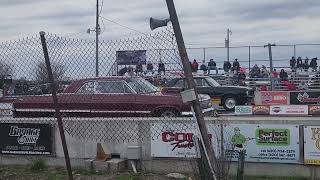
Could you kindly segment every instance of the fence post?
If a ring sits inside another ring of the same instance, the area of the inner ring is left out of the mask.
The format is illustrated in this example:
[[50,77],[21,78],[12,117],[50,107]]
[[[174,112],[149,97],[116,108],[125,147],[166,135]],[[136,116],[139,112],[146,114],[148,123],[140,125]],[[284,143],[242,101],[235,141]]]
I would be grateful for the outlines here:
[[244,180],[244,166],[245,154],[245,150],[240,150],[239,153],[238,163],[237,174],[237,180]]
[[249,67],[249,71],[250,73],[251,65],[251,46],[248,46],[248,55]]
[[206,57],[206,48],[203,48],[203,63],[205,63]]
[[[269,57],[270,69],[270,73],[274,72],[273,71],[273,64],[272,55],[272,51],[271,46],[275,46],[275,44],[270,44],[269,42],[267,46],[266,44],[264,47],[268,47],[269,53]],[[274,89],[274,77],[273,79],[272,74],[270,78],[271,86],[271,91],[275,90]]]
[[48,51],[45,36],[45,32],[42,31],[38,34],[40,34],[41,42],[43,50],[46,67],[47,68],[48,78],[51,88],[52,92],[52,96],[55,110],[55,115],[57,119],[58,125],[59,130],[62,144],[65,158],[66,165],[68,173],[69,180],[73,180],[71,165],[68,151],[65,137],[62,119],[60,112],[60,108],[58,103],[57,90],[57,86],[56,86],[52,71],[48,53]]

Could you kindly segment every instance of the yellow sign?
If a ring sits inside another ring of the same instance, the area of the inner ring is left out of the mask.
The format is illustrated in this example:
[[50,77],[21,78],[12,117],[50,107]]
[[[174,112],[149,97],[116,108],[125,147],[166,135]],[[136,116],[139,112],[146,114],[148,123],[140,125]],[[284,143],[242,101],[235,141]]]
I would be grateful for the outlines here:
[[306,164],[310,164],[319,165],[320,164],[320,160],[309,159],[305,159],[304,162]]
[[220,105],[221,103],[221,98],[212,98],[212,103],[216,105]]

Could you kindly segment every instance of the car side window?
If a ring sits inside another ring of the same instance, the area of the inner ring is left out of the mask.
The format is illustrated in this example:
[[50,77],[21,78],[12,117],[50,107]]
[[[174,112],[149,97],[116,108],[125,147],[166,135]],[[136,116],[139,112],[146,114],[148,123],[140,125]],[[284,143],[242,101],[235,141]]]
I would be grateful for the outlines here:
[[200,78],[196,78],[195,80],[194,78],[196,86],[199,87],[209,87],[209,85],[205,79]]
[[84,84],[83,85],[76,93],[79,94],[93,94],[94,90],[94,82],[92,81],[88,82],[87,82]]
[[174,87],[185,88],[185,83],[184,79],[181,79],[177,81],[176,82],[175,84]]
[[95,93],[129,93],[131,92],[129,88],[127,87],[123,81],[98,81],[97,83],[96,81],[96,86]]

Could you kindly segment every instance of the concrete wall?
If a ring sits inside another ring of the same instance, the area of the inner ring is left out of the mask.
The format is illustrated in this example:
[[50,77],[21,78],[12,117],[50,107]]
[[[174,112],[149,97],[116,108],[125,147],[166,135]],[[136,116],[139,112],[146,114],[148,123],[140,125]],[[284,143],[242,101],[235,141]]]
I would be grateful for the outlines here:
[[[196,165],[194,161],[190,160],[161,158],[151,158],[151,150],[150,137],[140,140],[138,139],[132,143],[118,141],[106,142],[92,139],[92,140],[80,138],[76,137],[74,134],[66,132],[66,139],[70,156],[73,166],[84,166],[87,159],[94,159],[96,155],[96,149],[97,143],[102,143],[103,146],[106,153],[111,153],[120,154],[121,158],[127,158],[127,147],[130,145],[140,145],[142,149],[141,155],[143,160],[142,163],[142,167],[148,171],[157,172],[193,172]],[[225,123],[254,124],[285,124],[308,125],[320,125],[320,117],[312,117],[308,116],[304,117],[275,117],[269,116],[265,117],[261,116],[224,116],[222,117],[205,119],[210,123],[216,123],[221,120]],[[309,176],[314,166],[308,166],[300,164],[259,163],[245,163],[245,174],[256,175],[294,176]],[[43,157],[48,160],[49,165],[57,165],[61,166],[65,164],[64,159],[63,150],[61,145],[61,141],[58,129],[55,126],[54,135],[54,155],[50,157]],[[23,156],[1,155],[0,158],[0,164],[28,164],[34,159],[39,158],[39,156]],[[163,119],[151,118],[143,119],[143,123],[138,123],[133,130],[138,132],[138,137],[143,136],[150,136],[150,124],[156,122],[163,121]],[[193,122],[189,119],[179,118],[174,121],[177,122]],[[235,173],[236,169],[236,163],[232,163],[231,172]],[[83,121],[78,121],[79,125],[76,127],[79,128],[84,124]],[[97,127],[96,132],[102,133],[104,130]],[[100,134],[92,134],[92,136],[96,136]],[[28,122],[33,122],[29,118]]]

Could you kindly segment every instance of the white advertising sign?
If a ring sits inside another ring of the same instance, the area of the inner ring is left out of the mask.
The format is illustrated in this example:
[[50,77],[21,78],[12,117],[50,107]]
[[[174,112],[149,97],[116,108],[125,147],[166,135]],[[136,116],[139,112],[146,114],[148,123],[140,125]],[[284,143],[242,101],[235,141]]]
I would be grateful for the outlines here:
[[320,165],[320,126],[305,126],[304,131],[304,163],[307,164]]
[[270,115],[308,115],[308,106],[306,105],[272,105],[274,106],[270,106]]
[[[246,161],[257,162],[295,163],[298,163],[300,158],[299,147],[298,140],[299,142],[299,127],[292,125],[269,125],[247,124],[229,124],[224,126],[223,130],[224,138],[224,149],[230,149],[224,153],[235,161],[238,161],[238,154],[239,150],[246,150]],[[153,157],[197,157],[197,152],[193,140],[194,135],[197,135],[196,130],[192,125],[176,124],[165,125],[164,123],[154,123],[152,127],[151,153]],[[217,155],[220,154],[218,146],[216,142],[220,140],[220,126],[211,124],[208,127],[209,134],[214,147]]]

